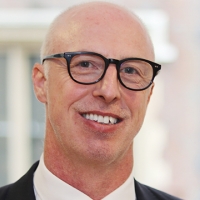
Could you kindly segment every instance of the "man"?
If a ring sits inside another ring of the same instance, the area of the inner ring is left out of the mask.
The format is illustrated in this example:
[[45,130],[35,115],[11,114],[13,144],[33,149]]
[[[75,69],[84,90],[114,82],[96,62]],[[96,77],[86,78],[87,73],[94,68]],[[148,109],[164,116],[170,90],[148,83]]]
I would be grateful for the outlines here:
[[132,173],[133,167],[133,140],[142,126],[145,114],[154,86],[153,80],[161,66],[154,62],[154,52],[150,38],[141,22],[135,15],[121,7],[113,4],[102,2],[92,2],[71,8],[58,16],[52,24],[48,32],[41,51],[42,64],[35,64],[33,71],[33,80],[35,93],[39,101],[46,105],[46,129],[44,151],[39,163],[34,164],[27,174],[15,183],[4,187],[0,189],[0,200],[11,200],[15,199],[24,200],[34,199],[39,200],[53,200],[76,199],[87,200],[92,199],[117,200],[121,199],[132,200],[175,200],[176,198],[164,193],[141,184],[134,180]]

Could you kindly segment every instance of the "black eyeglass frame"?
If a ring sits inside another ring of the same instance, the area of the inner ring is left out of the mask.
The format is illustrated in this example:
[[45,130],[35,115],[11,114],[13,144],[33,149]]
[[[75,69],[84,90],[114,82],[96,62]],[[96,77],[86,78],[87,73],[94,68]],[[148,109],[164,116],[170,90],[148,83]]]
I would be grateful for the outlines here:
[[[83,51],[79,51],[77,52],[67,52],[49,55],[45,57],[42,60],[42,64],[46,60],[57,58],[65,58],[67,65],[68,72],[73,81],[78,82],[76,83],[87,85],[94,84],[102,80],[110,64],[114,64],[116,65],[117,73],[117,77],[120,83],[126,88],[130,90],[137,91],[141,91],[147,89],[153,82],[155,77],[158,73],[161,68],[161,65],[157,63],[150,61],[146,59],[134,57],[127,58],[120,60],[115,59],[111,58],[106,59],[103,55],[93,52]],[[101,57],[104,61],[105,63],[105,68],[103,73],[99,79],[95,81],[87,83],[80,82],[73,78],[73,77],[70,70],[70,64],[73,57],[77,55],[81,55],[82,54],[88,54],[97,56]],[[127,87],[123,82],[120,77],[120,67],[123,62],[127,61],[130,60],[138,60],[146,62],[150,64],[153,70],[153,74],[152,78],[150,82],[146,87],[139,89],[135,89]]]

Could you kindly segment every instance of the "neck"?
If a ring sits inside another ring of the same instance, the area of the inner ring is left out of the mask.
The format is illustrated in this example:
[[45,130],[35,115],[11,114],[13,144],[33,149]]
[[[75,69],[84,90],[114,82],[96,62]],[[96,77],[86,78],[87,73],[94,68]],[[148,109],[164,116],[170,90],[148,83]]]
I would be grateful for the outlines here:
[[128,149],[126,153],[119,159],[111,162],[104,162],[106,163],[100,162],[83,162],[82,159],[77,159],[77,156],[72,156],[71,153],[64,152],[62,148],[56,142],[56,138],[48,135],[48,132],[45,139],[44,158],[45,164],[49,171],[62,180],[87,195],[91,198],[95,200],[102,199],[116,189],[126,181],[130,174],[132,170],[133,162],[133,153],[132,146]]

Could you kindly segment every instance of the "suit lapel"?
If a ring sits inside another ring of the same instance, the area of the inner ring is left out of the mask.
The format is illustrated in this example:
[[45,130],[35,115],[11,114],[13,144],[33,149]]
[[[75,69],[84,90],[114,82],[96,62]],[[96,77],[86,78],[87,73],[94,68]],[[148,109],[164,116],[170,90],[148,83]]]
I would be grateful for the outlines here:
[[6,200],[14,200],[18,199],[23,200],[36,200],[33,188],[33,175],[37,167],[39,162],[36,162],[25,175],[16,182],[11,185],[10,186],[9,192],[7,197]]
[[151,192],[150,194],[150,191],[143,185],[135,180],[135,188],[136,196],[137,200],[156,200],[154,195],[153,197]]

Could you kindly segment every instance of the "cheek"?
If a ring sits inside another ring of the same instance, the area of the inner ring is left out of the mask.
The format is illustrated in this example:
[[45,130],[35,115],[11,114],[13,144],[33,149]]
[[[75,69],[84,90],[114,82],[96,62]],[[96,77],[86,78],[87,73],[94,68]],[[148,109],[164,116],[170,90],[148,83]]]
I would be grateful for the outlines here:
[[52,106],[58,106],[58,108],[65,109],[71,105],[75,102],[79,100],[84,96],[87,91],[87,87],[84,85],[79,84],[75,82],[65,73],[61,74],[60,74],[59,78],[56,79],[52,77],[49,78],[48,85],[48,102],[46,103],[53,104]]
[[48,85],[47,98],[46,110],[49,122],[49,124],[60,140],[61,142],[66,136],[66,132],[71,132],[70,129],[71,125],[77,123],[74,119],[74,104],[82,99],[86,92],[86,90],[81,84],[77,85],[75,82],[68,78],[62,78],[64,79],[54,80],[49,79]]
[[149,100],[149,96],[150,94],[148,90],[143,90],[145,91],[136,91],[134,92],[130,91],[133,93],[128,94],[127,101],[126,101],[131,111],[131,112],[133,116],[136,111],[140,113],[140,112],[143,113],[146,111],[148,104]]
[[148,104],[149,99],[149,95],[144,91],[140,91],[138,92],[134,92],[134,94],[132,93],[131,99],[129,95],[129,107],[131,114],[131,129],[134,130],[135,133],[133,134],[137,134],[137,133],[140,129],[144,120],[144,119],[146,112]]
[[52,126],[57,126],[57,128],[65,129],[69,129],[67,127],[71,124],[77,123],[76,122],[76,117],[75,112],[76,114],[75,105],[79,104],[85,100],[83,99],[87,97],[90,92],[91,94],[90,87],[92,86],[87,86],[79,84],[75,82],[68,77],[60,78],[61,79],[54,81],[50,79],[49,80],[48,88],[47,103],[47,113],[51,122]]

